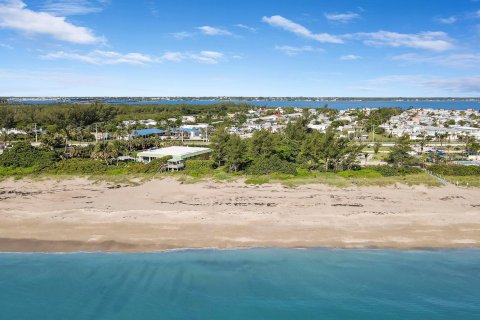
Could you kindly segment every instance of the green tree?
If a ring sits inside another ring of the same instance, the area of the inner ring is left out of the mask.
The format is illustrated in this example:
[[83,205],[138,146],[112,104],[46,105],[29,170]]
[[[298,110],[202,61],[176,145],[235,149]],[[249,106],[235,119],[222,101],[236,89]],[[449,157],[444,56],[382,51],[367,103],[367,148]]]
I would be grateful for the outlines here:
[[473,137],[467,137],[466,149],[467,153],[478,153],[480,150],[480,143]]
[[317,131],[313,131],[312,133],[306,136],[301,146],[301,149],[297,160],[309,169],[314,169],[318,168],[320,161],[322,157],[322,145],[323,137],[321,133]]
[[330,130],[323,134],[316,132],[308,135],[302,145],[302,148],[299,157],[299,161],[305,166],[310,169],[322,167],[325,171],[334,170],[336,171],[346,169],[350,169],[358,165],[358,157],[364,145],[356,144],[345,138],[336,136],[335,132]]
[[92,152],[91,157],[91,158],[104,160],[107,165],[108,163],[108,158],[109,160],[112,156],[112,150],[108,142],[104,141],[99,141],[95,146]]
[[415,158],[410,154],[413,150],[410,144],[410,139],[408,135],[404,135],[399,137],[390,152],[386,159],[387,162],[396,166],[404,166],[414,164]]
[[116,159],[116,165],[118,166],[119,161],[118,158],[119,157],[125,154],[127,150],[127,146],[126,145],[123,141],[119,140],[115,140],[109,145],[110,151],[110,155],[111,157]]
[[252,159],[253,159],[259,156],[269,157],[275,154],[276,143],[275,139],[274,134],[267,130],[259,130],[254,132],[250,141],[250,155]]
[[41,138],[41,142],[46,146],[52,150],[54,150],[60,148],[64,148],[66,145],[66,139],[65,135],[58,133],[54,133],[56,134],[50,134],[42,135]]
[[215,132],[210,138],[210,145],[213,150],[211,156],[216,165],[220,167],[225,163],[227,151],[226,151],[229,140],[231,135],[227,132],[225,127],[219,127]]
[[227,171],[232,171],[236,172],[240,170],[244,167],[247,162],[246,143],[237,135],[230,135],[230,136],[226,144],[225,153],[225,164],[229,170]]
[[8,145],[9,139],[9,135],[6,130],[2,130],[0,133],[0,138],[2,143],[2,147],[6,147]]
[[19,142],[14,144],[12,148],[6,149],[4,151],[0,156],[0,166],[11,167],[19,167],[24,168],[31,167],[35,166],[39,168],[43,168],[47,167],[51,165],[55,162],[57,158],[54,152],[42,150],[42,149],[34,147],[29,143],[25,142]]

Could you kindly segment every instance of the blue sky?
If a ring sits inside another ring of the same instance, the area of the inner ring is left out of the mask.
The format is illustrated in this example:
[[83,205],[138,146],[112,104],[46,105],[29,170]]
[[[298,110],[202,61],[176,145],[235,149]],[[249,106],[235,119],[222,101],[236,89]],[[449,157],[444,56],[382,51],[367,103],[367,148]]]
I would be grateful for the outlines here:
[[364,0],[256,0],[155,0],[0,0],[0,95],[7,96],[480,96],[480,0]]

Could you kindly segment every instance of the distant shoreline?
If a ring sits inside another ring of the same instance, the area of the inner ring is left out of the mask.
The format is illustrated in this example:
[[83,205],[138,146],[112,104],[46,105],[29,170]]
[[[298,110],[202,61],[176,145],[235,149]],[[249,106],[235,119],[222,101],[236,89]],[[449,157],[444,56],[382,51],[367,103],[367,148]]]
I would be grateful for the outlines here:
[[453,187],[429,188],[420,186],[360,187],[338,188],[315,184],[289,188],[277,184],[247,185],[242,182],[183,184],[173,179],[153,180],[137,186],[113,187],[107,183],[95,183],[85,179],[77,179],[54,181],[8,180],[0,182],[1,197],[0,204],[0,252],[148,252],[179,249],[240,249],[264,247],[277,248],[438,249],[480,248],[480,190]]

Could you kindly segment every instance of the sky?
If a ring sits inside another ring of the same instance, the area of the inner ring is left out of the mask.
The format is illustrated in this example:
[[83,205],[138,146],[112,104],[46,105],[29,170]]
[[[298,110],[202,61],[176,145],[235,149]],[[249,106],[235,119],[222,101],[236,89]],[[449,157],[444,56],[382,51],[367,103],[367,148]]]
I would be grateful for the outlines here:
[[0,0],[0,96],[299,96],[322,97],[416,97],[480,96],[480,0],[178,0]]

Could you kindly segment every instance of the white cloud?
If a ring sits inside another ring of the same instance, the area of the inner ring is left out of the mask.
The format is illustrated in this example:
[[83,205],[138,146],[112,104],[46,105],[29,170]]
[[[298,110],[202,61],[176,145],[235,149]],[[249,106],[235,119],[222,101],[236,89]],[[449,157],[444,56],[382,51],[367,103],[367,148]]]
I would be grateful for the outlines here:
[[451,67],[462,68],[480,68],[480,54],[475,53],[471,54],[470,53],[464,54],[434,55],[436,56],[426,55],[422,55],[414,53],[407,53],[401,55],[393,56],[391,59],[395,61],[399,61],[407,63],[420,64],[426,63],[436,65]]
[[326,13],[325,15],[326,19],[330,20],[331,21],[343,23],[347,23],[351,21],[360,17],[360,15],[356,13],[348,12],[346,13]]
[[200,53],[196,54],[191,54],[188,56],[192,59],[202,63],[211,64],[216,64],[221,60],[224,58],[224,54],[216,51],[201,51]]
[[45,35],[50,36],[58,40],[81,44],[90,44],[102,42],[102,38],[95,36],[93,32],[89,29],[84,27],[80,27],[66,21],[65,17],[61,17],[45,12],[38,12],[27,9],[26,4],[20,0],[9,0],[0,2],[0,28],[10,29],[30,35]]
[[95,65],[116,65],[120,64],[141,65],[155,64],[167,62],[179,62],[187,60],[208,64],[216,64],[224,59],[224,54],[216,51],[201,51],[197,53],[167,51],[163,55],[156,57],[147,54],[139,53],[128,53],[124,54],[112,51],[95,50],[84,54],[73,52],[68,52],[62,51],[52,52],[40,57],[43,59],[50,60],[66,60],[79,61]]
[[137,65],[141,65],[156,62],[156,59],[149,55],[138,53],[132,53],[122,54],[117,52],[110,51],[95,50],[86,54],[72,53],[61,51],[49,53],[41,57],[44,59],[51,60],[75,60],[97,65],[129,64]]
[[262,19],[263,22],[267,23],[272,26],[277,27],[282,29],[293,33],[299,36],[318,41],[324,43],[343,43],[343,40],[339,37],[325,33],[315,34],[305,27],[281,16],[277,15],[269,17],[264,16]]
[[108,2],[107,1],[83,0],[47,0],[41,7],[42,11],[54,14],[54,15],[59,16],[80,15],[100,12],[104,9],[104,5]]
[[257,32],[257,29],[252,27],[246,26],[248,25],[241,24],[237,24],[233,26],[244,29],[254,33]]
[[446,25],[455,24],[453,23],[457,22],[457,18],[454,16],[449,16],[451,17],[446,17],[442,18],[442,17],[435,18],[435,21],[442,24],[448,24]]
[[286,54],[286,55],[293,56],[306,52],[322,52],[323,50],[318,48],[314,48],[310,46],[297,47],[285,45],[281,46],[275,46],[275,50],[281,51],[282,52]]
[[185,55],[183,53],[179,52],[167,52],[163,54],[160,59],[163,61],[175,62],[179,62],[185,59]]
[[453,40],[449,37],[447,33],[439,31],[431,31],[421,32],[414,34],[407,34],[380,30],[376,32],[368,32],[339,35],[333,35],[326,33],[322,33],[316,34],[305,27],[281,16],[278,15],[269,17],[263,16],[262,21],[270,25],[293,33],[299,36],[325,43],[342,43],[346,40],[361,40],[365,45],[379,47],[385,46],[392,47],[403,47],[421,49],[435,51],[445,51],[455,48]]
[[216,64],[225,59],[224,54],[220,52],[204,50],[197,53],[183,52],[166,52],[156,61],[160,63],[168,61],[169,62],[179,62],[189,60],[201,63],[210,64]]
[[379,47],[385,46],[394,47],[404,47],[429,50],[434,51],[443,51],[452,49],[455,47],[452,41],[445,32],[434,32],[428,31],[415,34],[404,34],[395,32],[383,31],[376,31],[378,32],[360,33],[345,35],[345,38],[362,39],[365,45]]
[[177,32],[170,34],[175,38],[181,40],[187,38],[193,37],[195,35],[192,33],[183,31],[181,32]]
[[351,54],[347,55],[345,55],[340,57],[340,60],[347,61],[352,61],[361,59],[362,57],[357,55]]
[[203,33],[203,34],[211,36],[232,35],[232,34],[230,31],[223,29],[215,27],[209,26],[201,26],[199,27],[195,28],[199,30]]

